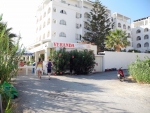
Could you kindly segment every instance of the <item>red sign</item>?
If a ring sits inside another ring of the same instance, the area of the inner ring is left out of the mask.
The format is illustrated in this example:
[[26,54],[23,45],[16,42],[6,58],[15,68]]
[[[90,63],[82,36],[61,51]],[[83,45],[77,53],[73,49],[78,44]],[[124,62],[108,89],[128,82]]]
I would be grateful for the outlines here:
[[54,42],[53,45],[55,47],[61,47],[70,48],[74,48],[75,47],[74,44],[70,43],[64,43]]

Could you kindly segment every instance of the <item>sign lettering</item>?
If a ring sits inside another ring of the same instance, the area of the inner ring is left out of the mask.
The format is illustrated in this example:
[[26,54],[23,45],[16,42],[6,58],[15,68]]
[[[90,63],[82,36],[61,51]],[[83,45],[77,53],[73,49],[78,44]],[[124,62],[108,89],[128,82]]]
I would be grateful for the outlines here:
[[53,42],[53,47],[59,47],[72,48],[76,48],[89,49],[91,48],[91,45],[89,44],[85,44],[71,43],[65,43],[57,42]]

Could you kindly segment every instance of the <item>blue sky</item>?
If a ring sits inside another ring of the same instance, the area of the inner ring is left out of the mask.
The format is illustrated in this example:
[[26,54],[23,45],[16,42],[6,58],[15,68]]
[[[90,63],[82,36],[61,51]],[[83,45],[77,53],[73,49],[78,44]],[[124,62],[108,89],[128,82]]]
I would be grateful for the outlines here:
[[150,0],[100,0],[102,3],[104,5],[109,9],[113,12],[111,13],[117,12],[121,14],[130,18],[131,18],[131,22],[138,19],[145,17],[150,16]]

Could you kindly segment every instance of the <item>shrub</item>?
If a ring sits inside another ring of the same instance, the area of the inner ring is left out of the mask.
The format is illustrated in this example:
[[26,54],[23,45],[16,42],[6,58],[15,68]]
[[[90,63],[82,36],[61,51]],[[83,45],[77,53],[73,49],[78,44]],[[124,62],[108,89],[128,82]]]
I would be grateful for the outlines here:
[[74,56],[74,65],[73,70],[74,70],[76,74],[87,74],[91,72],[92,72],[93,68],[94,70],[95,60],[94,62],[95,58],[95,57],[92,51],[87,51],[89,50],[80,51],[74,50],[70,52],[71,53],[69,54]]
[[95,62],[94,63],[95,57],[92,51],[88,51],[88,50],[81,51],[73,50],[69,52],[64,48],[57,51],[53,51],[51,56],[54,66],[53,65],[53,70],[54,70],[56,74],[60,75],[65,73],[66,71],[70,69],[70,58],[71,60],[72,56],[74,56],[73,61],[73,69],[76,75],[77,74],[87,74],[91,72],[94,68]]
[[69,51],[68,53],[64,47],[63,49],[61,49],[57,51],[53,51],[52,54],[51,59],[52,57],[53,65],[53,70],[54,70],[56,74],[60,75],[64,74],[67,69],[69,66],[68,62],[69,64]]
[[[4,83],[4,81],[10,82],[12,77],[16,75],[17,75],[18,67],[18,60],[19,62],[24,51],[21,50],[21,47],[19,51],[19,45],[20,37],[17,37],[17,35],[13,33],[11,33],[12,28],[7,28],[7,24],[2,22],[2,15],[0,15],[0,85]],[[1,87],[0,89],[0,94],[2,94],[2,104],[4,108],[5,113],[10,113],[12,109],[11,102],[11,98],[5,94],[5,93],[2,89]],[[16,42],[14,40],[15,38]]]
[[132,75],[132,76],[136,81],[146,83],[150,83],[150,58],[146,57],[145,56],[145,60],[141,60],[137,57],[136,61],[130,64],[128,67],[130,75]]
[[133,52],[134,51],[136,53],[141,53],[141,51],[139,50],[134,49],[131,49],[127,51],[129,52]]

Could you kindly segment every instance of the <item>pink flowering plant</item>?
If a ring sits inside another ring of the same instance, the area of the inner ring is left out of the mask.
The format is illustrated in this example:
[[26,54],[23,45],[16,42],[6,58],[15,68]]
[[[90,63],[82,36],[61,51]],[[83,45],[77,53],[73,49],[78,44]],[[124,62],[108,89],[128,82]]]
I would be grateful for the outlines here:
[[54,66],[53,64],[53,69],[56,73],[57,75],[61,75],[65,74],[66,71],[70,69],[70,67],[71,65],[73,69],[75,74],[88,74],[92,72],[94,68],[95,64],[95,57],[92,51],[88,51],[88,50],[81,51],[73,50],[69,52],[64,48],[61,49],[57,51],[53,51],[52,54],[51,58],[53,62]]

